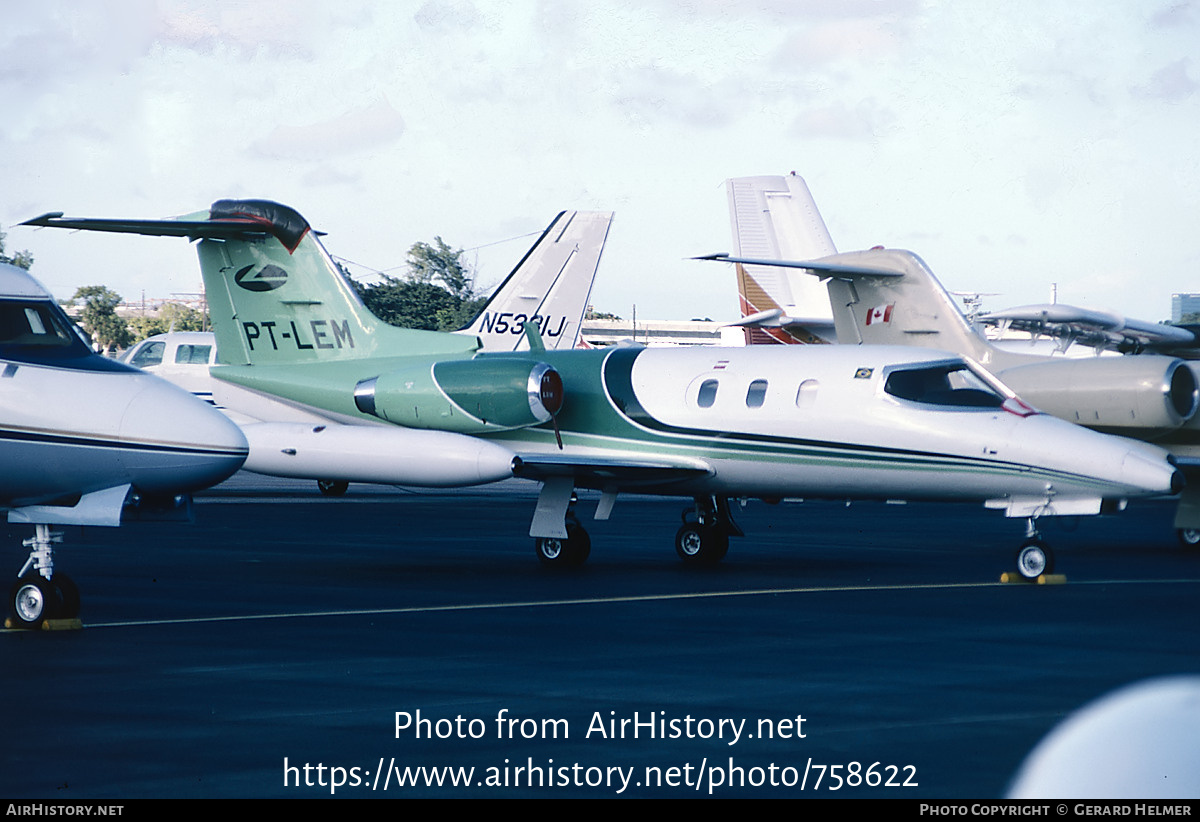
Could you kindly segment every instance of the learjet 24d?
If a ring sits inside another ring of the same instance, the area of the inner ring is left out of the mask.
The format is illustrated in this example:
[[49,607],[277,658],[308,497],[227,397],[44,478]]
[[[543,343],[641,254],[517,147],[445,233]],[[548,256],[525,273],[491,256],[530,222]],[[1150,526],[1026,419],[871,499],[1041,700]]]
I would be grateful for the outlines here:
[[590,540],[572,509],[577,487],[602,491],[595,518],[606,520],[620,491],[695,498],[674,543],[683,561],[699,564],[718,562],[739,530],[730,513],[731,497],[976,501],[1029,521],[1029,537],[1018,553],[1018,570],[1029,578],[1047,571],[1051,557],[1032,525],[1040,515],[1100,513],[1132,497],[1178,493],[1183,477],[1154,446],[1087,430],[1035,411],[969,359],[942,352],[883,346],[648,349],[633,345],[586,351],[546,351],[531,323],[529,351],[479,353],[479,341],[461,335],[390,327],[366,311],[301,215],[289,207],[263,200],[220,200],[207,211],[169,220],[75,219],[49,213],[26,224],[196,239],[220,360],[212,376],[355,425],[391,425],[387,448],[410,468],[407,485],[474,485],[516,476],[542,482],[530,532],[542,562],[564,566],[582,563],[590,552]]

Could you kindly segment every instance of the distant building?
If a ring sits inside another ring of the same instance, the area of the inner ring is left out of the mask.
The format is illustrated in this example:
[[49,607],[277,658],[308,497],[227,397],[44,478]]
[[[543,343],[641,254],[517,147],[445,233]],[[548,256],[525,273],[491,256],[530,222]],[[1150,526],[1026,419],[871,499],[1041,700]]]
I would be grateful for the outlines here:
[[1171,321],[1174,323],[1179,323],[1184,315],[1200,313],[1200,293],[1174,293],[1171,298]]
[[713,321],[636,321],[617,319],[585,319],[582,324],[580,337],[587,347],[603,347],[629,341],[651,346],[672,346],[715,345],[738,346],[744,345],[744,335],[741,327],[730,327]]

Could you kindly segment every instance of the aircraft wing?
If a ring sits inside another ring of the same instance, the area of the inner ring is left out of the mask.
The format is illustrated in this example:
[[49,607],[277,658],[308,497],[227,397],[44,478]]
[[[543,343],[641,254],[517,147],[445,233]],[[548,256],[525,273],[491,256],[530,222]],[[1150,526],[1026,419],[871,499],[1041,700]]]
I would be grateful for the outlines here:
[[719,253],[692,258],[699,260],[708,260],[749,265],[757,265],[803,269],[819,277],[848,280],[862,276],[885,277],[904,277],[904,272],[893,268],[878,266],[865,266],[842,263],[835,263],[818,260],[801,261],[791,260],[735,257],[725,253]]
[[563,455],[518,455],[513,464],[513,472],[515,477],[544,481],[555,478],[572,477],[579,486],[602,488],[610,485],[627,486],[657,486],[711,475],[715,472],[706,462],[696,459],[638,459],[629,461],[588,457],[574,457]]
[[988,324],[1021,330],[1094,346],[1124,350],[1163,349],[1168,350],[1181,347],[1195,347],[1200,344],[1196,333],[1188,329],[1126,318],[1113,312],[1093,310],[1062,304],[1042,304],[1022,306],[981,315],[979,319]]

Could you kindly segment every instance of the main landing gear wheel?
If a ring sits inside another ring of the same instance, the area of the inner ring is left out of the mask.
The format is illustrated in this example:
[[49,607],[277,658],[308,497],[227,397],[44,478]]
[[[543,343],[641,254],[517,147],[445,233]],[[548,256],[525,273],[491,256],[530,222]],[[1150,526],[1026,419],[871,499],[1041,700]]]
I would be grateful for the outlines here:
[[729,545],[729,535],[715,526],[705,526],[694,523],[685,523],[677,532],[675,539],[676,551],[679,557],[688,565],[712,565],[721,561],[726,555]]
[[539,559],[543,565],[559,568],[571,568],[581,566],[590,555],[590,537],[584,528],[578,524],[567,523],[567,538],[551,537],[543,537],[535,539],[535,550]]
[[1177,530],[1177,536],[1180,542],[1184,547],[1193,548],[1200,546],[1200,528],[1184,528]]
[[1054,559],[1053,553],[1049,546],[1037,539],[1029,539],[1019,549],[1016,556],[1016,564],[1018,573],[1025,579],[1033,580],[1045,574],[1053,573]]
[[346,481],[322,480],[318,480],[317,485],[320,492],[323,496],[338,497],[342,496],[347,492],[349,483]]
[[11,589],[10,603],[14,626],[19,628],[34,629],[39,628],[45,620],[55,615],[51,612],[57,609],[57,601],[59,596],[51,582],[35,572],[18,579]]

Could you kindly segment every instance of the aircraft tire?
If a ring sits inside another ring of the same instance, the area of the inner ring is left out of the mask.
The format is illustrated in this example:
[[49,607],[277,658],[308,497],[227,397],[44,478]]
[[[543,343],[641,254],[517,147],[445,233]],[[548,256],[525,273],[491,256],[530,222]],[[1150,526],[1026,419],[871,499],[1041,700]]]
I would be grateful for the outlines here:
[[12,588],[9,601],[14,627],[37,630],[45,620],[54,615],[50,612],[57,607],[58,596],[55,591],[53,585],[38,574],[29,574],[17,580]]
[[1031,539],[1023,543],[1016,555],[1017,572],[1025,579],[1033,580],[1043,575],[1053,573],[1054,557],[1052,550],[1044,543],[1036,539]]
[[63,573],[56,572],[51,581],[56,597],[56,607],[55,612],[52,616],[63,619],[73,619],[79,616],[81,599],[78,587],[70,577]]
[[675,541],[676,551],[681,560],[690,565],[712,565],[721,561],[727,553],[729,545],[729,535],[717,528],[704,526],[694,523],[685,523],[676,533]]
[[345,481],[325,480],[317,480],[317,486],[323,496],[338,497],[343,496],[348,490],[349,483]]
[[540,561],[545,566],[559,568],[573,568],[584,564],[590,555],[590,537],[584,528],[574,523],[567,523],[568,536],[564,539],[556,537],[543,537],[535,539],[535,550]]
[[1200,545],[1200,528],[1185,528],[1181,529],[1177,529],[1177,536],[1181,544],[1187,548],[1195,548]]

